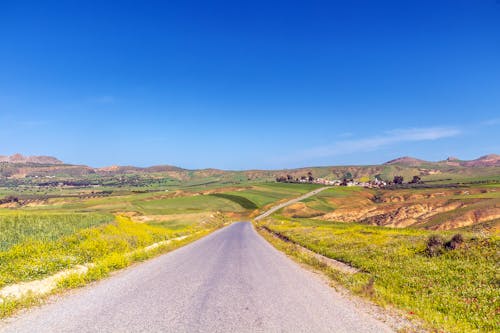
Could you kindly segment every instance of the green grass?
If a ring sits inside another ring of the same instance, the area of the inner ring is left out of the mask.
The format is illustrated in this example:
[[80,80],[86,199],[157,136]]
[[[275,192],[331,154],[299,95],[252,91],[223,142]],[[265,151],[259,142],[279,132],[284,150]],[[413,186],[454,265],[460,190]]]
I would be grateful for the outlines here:
[[[62,197],[37,202],[35,206],[26,206],[14,209],[0,209],[0,287],[13,283],[38,279],[75,265],[98,260],[104,256],[114,253],[124,253],[178,235],[190,234],[195,230],[213,229],[213,220],[227,222],[227,213],[243,214],[248,211],[256,209],[259,205],[239,192],[208,195],[185,193],[162,192],[138,193],[85,199]],[[266,202],[273,202],[280,198],[291,197],[307,192],[312,186],[301,186],[277,184],[254,185],[256,192],[248,192]],[[147,223],[136,223],[124,218],[114,219],[114,214],[122,215],[129,212],[141,215],[148,215]]]
[[306,204],[307,207],[326,213],[338,208],[330,202],[330,199],[335,198],[339,198],[351,196],[355,193],[363,191],[370,191],[359,187],[334,187],[323,191],[314,196],[308,198],[301,201]]
[[261,184],[256,184],[243,190],[226,192],[225,193],[245,198],[254,203],[259,208],[276,202],[283,199],[292,198],[296,197],[311,191],[322,186],[314,184],[293,184],[271,183],[263,183]]
[[58,213],[60,214],[48,213],[44,213],[32,214],[18,211],[16,212],[4,212],[0,213],[0,252],[22,242],[31,240],[38,241],[54,241],[63,236],[77,232],[79,230],[96,226],[113,221],[113,216],[108,214]]
[[142,193],[87,199],[83,200],[75,198],[55,198],[50,200],[46,205],[38,207],[23,207],[22,211],[39,212],[37,211],[74,212],[88,212],[92,213],[97,212],[119,212],[134,211],[144,215],[159,214],[189,213],[207,211],[243,211],[244,209],[239,204],[225,198],[219,198],[214,196],[197,194],[193,195],[188,193],[183,196],[175,196],[169,192],[155,192],[153,193]]
[[147,222],[148,225],[156,226],[161,227],[167,228],[174,231],[179,230],[185,229],[191,225],[193,221],[188,221],[184,218],[178,218],[180,219],[175,219],[167,221],[159,221],[161,222],[153,221]]
[[237,195],[224,193],[216,193],[214,194],[210,194],[213,196],[229,200],[238,204],[244,208],[247,209],[251,210],[256,209],[258,208],[256,204],[252,201],[245,197]]
[[[267,222],[269,228],[285,235],[296,242],[322,255],[348,263],[362,271],[352,276],[336,275],[337,280],[355,292],[362,294],[371,278],[375,281],[374,286],[373,300],[381,304],[390,304],[417,315],[431,327],[454,332],[491,332],[500,330],[497,316],[500,305],[500,294],[498,274],[500,239],[496,236],[480,236],[470,233],[464,233],[466,241],[464,246],[456,250],[445,251],[443,255],[436,257],[428,257],[425,252],[427,238],[433,233],[424,230],[404,229],[397,229],[311,220],[290,220],[280,219]],[[454,234],[449,232],[438,233],[448,239]]]
[[207,211],[239,212],[245,210],[240,204],[226,198],[223,198],[210,195],[197,195],[193,196],[180,197],[152,200],[133,201],[134,209],[146,214],[164,214],[185,213],[189,213]]

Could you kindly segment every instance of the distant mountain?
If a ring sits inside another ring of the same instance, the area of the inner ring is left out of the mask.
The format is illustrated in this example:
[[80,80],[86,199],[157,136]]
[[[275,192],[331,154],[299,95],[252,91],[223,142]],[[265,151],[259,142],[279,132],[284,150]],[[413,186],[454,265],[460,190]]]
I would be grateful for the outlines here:
[[21,154],[13,154],[15,155],[7,156],[1,156],[0,154],[0,162],[16,163],[23,164],[31,163],[36,164],[63,164],[63,162],[56,158],[51,156],[25,156]]
[[433,165],[441,165],[443,164],[451,166],[476,167],[485,167],[500,166],[500,155],[494,154],[489,154],[470,161],[461,160],[456,157],[448,157],[445,161],[435,162],[427,161],[411,157],[406,156],[397,158],[387,162],[383,165],[393,165],[412,166]]
[[441,178],[460,177],[477,177],[481,176],[493,177],[500,174],[500,155],[490,154],[471,161],[466,161],[453,157],[437,162],[427,161],[408,156],[397,158],[380,165],[326,166],[276,170],[250,170],[234,171],[214,169],[205,169],[191,170],[169,165],[160,165],[148,167],[122,166],[112,166],[100,168],[95,168],[84,165],[73,165],[64,163],[55,157],[45,156],[24,156],[20,154],[0,157],[0,179],[14,179],[18,181],[25,178],[38,178],[79,179],[91,177],[116,177],[123,179],[121,175],[131,175],[146,179],[161,179],[166,178],[181,182],[187,181],[200,184],[218,182],[224,182],[228,183],[244,181],[272,181],[279,177],[287,176],[297,180],[311,172],[314,177],[332,179],[378,177],[384,180],[392,180],[394,176],[398,175],[408,179],[416,175],[423,177],[437,178],[439,174]]
[[392,165],[396,164],[408,166],[416,166],[426,164],[430,163],[427,161],[411,157],[405,156],[404,157],[400,157],[389,161],[383,164],[388,165]]
[[184,169],[179,167],[167,165],[160,165],[142,168],[143,167],[125,166],[119,166],[115,165],[113,166],[98,168],[96,168],[95,171],[100,174],[107,174],[111,175],[118,174],[146,173],[157,173],[166,172],[187,171]]
[[490,154],[478,158],[478,159],[473,160],[469,161],[463,161],[460,165],[471,167],[481,167],[496,166],[500,166],[500,155],[494,154]]

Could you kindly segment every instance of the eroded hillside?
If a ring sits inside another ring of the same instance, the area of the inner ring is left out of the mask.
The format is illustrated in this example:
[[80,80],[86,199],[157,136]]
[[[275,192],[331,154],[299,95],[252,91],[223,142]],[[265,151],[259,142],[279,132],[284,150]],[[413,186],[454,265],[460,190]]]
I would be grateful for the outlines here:
[[283,215],[287,217],[310,217],[327,221],[350,222],[360,222],[365,224],[400,228],[407,227],[414,227],[435,230],[447,230],[466,227],[474,227],[480,225],[487,230],[498,230],[500,225],[500,193],[496,187],[452,189],[401,189],[383,190],[336,188],[326,191],[315,198],[288,207],[283,210]]

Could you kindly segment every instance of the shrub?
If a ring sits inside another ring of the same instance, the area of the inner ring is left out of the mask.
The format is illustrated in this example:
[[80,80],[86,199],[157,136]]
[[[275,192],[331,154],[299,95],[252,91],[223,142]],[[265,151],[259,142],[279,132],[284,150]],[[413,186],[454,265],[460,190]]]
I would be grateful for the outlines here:
[[431,235],[428,239],[426,249],[427,254],[431,257],[433,257],[441,255],[443,251],[443,246],[444,242],[441,236],[437,235]]
[[458,248],[463,244],[464,240],[463,236],[459,233],[453,236],[451,240],[445,243],[445,248],[449,250],[453,250]]
[[374,284],[375,286],[375,281],[374,277],[371,277],[367,283],[362,287],[362,293],[366,296],[370,297],[371,299],[375,294],[375,289]]

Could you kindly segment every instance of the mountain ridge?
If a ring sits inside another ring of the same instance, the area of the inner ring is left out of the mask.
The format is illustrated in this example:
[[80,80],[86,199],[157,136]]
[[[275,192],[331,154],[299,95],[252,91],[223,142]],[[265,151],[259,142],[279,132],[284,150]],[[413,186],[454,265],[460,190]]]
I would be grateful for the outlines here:
[[445,164],[454,166],[477,167],[500,166],[500,155],[496,154],[488,154],[472,160],[461,160],[456,157],[448,157],[446,160],[434,162],[432,161],[428,161],[409,156],[405,156],[394,159],[387,162],[383,163],[383,165],[400,165],[411,166],[430,165],[434,164],[438,165],[441,164]]
[[192,170],[170,165],[159,165],[147,167],[123,166],[118,165],[96,168],[84,165],[76,165],[65,163],[54,157],[46,156],[24,156],[19,153],[12,156],[0,156],[0,178],[6,179],[45,178],[77,179],[96,176],[105,177],[138,176],[144,178],[158,179],[163,178],[174,179],[181,182],[195,179],[210,182],[216,181],[271,180],[284,176],[299,179],[311,172],[315,178],[332,178],[336,179],[351,178],[381,177],[386,180],[390,180],[396,175],[403,176],[407,179],[416,175],[434,178],[438,175],[445,178],[454,175],[485,176],[492,177],[500,174],[500,155],[494,154],[485,155],[473,160],[465,161],[454,158],[449,158],[443,161],[431,162],[407,156],[397,158],[382,164],[374,165],[366,165],[307,167],[288,169],[262,170],[251,169],[247,170],[225,170],[210,168]]
[[[79,166],[92,169],[98,173],[117,173],[138,172],[142,171],[150,173],[158,172],[181,171],[188,171],[189,169],[167,164],[161,164],[144,167],[140,167],[129,165],[114,165],[102,167],[93,167],[86,165],[81,165],[66,163],[55,157],[43,155],[34,155],[30,156],[17,153],[12,155],[0,155],[0,162],[15,164],[33,164],[58,165]],[[484,167],[489,166],[500,166],[500,154],[487,154],[472,160],[460,160],[459,158],[451,156],[444,160],[435,162],[421,159],[409,156],[403,156],[385,162],[379,165],[396,165],[417,166],[431,164],[445,164],[467,166],[473,167],[478,166]],[[194,170],[213,171],[235,171],[233,170],[226,170],[215,168],[203,168]],[[312,167],[289,168],[280,170],[291,170],[313,168]],[[265,171],[264,169],[260,170],[251,168],[243,171]],[[366,165],[352,165],[355,166],[368,166]],[[339,165],[330,165],[334,167]],[[272,171],[271,169],[266,171]]]
[[0,162],[15,163],[25,164],[29,163],[38,164],[65,164],[62,161],[52,156],[46,156],[42,155],[38,156],[27,156],[17,153],[9,156],[5,155],[0,155]]

